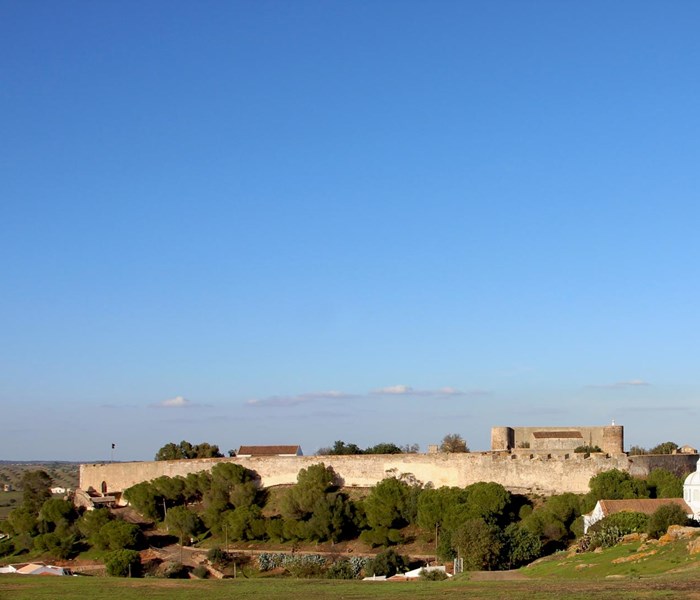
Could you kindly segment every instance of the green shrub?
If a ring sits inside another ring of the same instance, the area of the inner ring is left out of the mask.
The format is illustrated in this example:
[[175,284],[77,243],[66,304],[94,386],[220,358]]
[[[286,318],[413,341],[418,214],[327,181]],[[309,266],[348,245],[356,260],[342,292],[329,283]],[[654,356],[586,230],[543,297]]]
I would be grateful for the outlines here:
[[168,563],[165,569],[164,574],[165,578],[178,579],[186,579],[189,575],[189,571],[187,567],[180,563],[174,562],[172,563]]
[[326,573],[326,577],[330,579],[353,579],[357,576],[353,567],[349,560],[342,559],[331,564]]
[[218,547],[215,547],[210,549],[207,553],[207,558],[212,564],[217,565],[226,565],[229,561],[229,556],[225,551]]
[[447,579],[448,577],[445,571],[439,570],[431,570],[421,569],[420,574],[420,579],[427,581],[442,581]]
[[194,568],[193,573],[196,577],[200,579],[204,579],[208,578],[209,574],[209,572],[207,568],[203,565],[198,565],[198,566]]
[[649,521],[649,516],[643,513],[635,512],[620,512],[608,516],[602,519],[590,527],[589,533],[594,534],[607,527],[613,526],[618,528],[622,535],[638,532],[643,532],[647,530]]
[[662,506],[651,515],[647,531],[652,538],[657,538],[666,533],[668,529],[671,525],[687,525],[688,518],[684,510],[676,504],[671,504]]
[[385,575],[389,577],[399,572],[404,572],[410,564],[407,558],[398,554],[395,550],[391,548],[379,554],[366,565],[365,569],[365,573],[369,575]]
[[595,445],[582,445],[575,448],[574,451],[576,453],[584,453],[588,454],[593,453],[602,452],[602,450],[599,446]]
[[621,540],[624,535],[619,527],[612,525],[606,525],[591,535],[589,549],[592,550],[599,547],[608,548],[616,545]]

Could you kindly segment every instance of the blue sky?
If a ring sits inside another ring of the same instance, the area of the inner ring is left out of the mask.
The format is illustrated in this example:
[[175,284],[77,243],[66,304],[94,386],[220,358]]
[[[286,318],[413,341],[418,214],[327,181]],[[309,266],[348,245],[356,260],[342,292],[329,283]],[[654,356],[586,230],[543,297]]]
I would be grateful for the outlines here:
[[215,442],[224,450],[251,443],[300,443],[307,454],[338,439],[364,446],[382,442],[436,444],[446,433],[460,432],[474,450],[487,449],[492,425],[625,424],[627,444],[650,446],[665,440],[700,445],[696,432],[698,414],[700,159],[700,7],[694,2],[368,2],[51,2],[0,0],[0,248],[2,264],[0,371],[0,459],[103,460],[116,442],[118,460],[148,460],[167,441]]

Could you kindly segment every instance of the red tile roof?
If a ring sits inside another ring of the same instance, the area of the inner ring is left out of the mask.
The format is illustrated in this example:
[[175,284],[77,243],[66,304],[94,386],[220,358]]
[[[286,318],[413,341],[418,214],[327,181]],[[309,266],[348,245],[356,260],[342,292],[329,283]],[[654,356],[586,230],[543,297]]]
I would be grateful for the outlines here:
[[533,433],[533,437],[537,439],[548,438],[582,438],[582,434],[578,431],[538,431]]
[[650,515],[654,513],[659,507],[671,504],[675,504],[679,506],[689,515],[693,512],[687,504],[682,498],[660,498],[656,499],[634,499],[612,500],[600,500],[600,506],[605,516],[622,512],[638,512]]
[[240,455],[266,456],[289,455],[295,455],[300,452],[300,445],[270,445],[268,446],[240,446],[239,450],[237,454]]

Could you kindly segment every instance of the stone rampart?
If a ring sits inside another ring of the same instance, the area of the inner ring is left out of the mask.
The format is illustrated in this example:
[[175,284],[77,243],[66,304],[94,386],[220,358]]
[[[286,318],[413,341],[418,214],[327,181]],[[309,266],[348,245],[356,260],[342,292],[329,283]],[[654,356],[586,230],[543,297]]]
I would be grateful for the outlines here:
[[[387,477],[410,474],[424,484],[431,483],[434,487],[449,486],[463,487],[481,481],[494,481],[513,491],[549,494],[568,492],[587,493],[589,479],[600,472],[615,468],[630,471],[632,463],[626,455],[541,454],[518,451],[513,453],[503,452],[492,452],[457,454],[416,454],[337,456],[274,457],[230,458],[121,463],[82,464],[80,468],[80,485],[82,489],[112,494],[120,492],[134,484],[164,475],[172,477],[210,469],[219,462],[234,462],[254,471],[259,475],[261,485],[268,486],[295,484],[300,469],[322,462],[333,467],[345,486],[370,487]],[[639,464],[637,470],[650,467]]]

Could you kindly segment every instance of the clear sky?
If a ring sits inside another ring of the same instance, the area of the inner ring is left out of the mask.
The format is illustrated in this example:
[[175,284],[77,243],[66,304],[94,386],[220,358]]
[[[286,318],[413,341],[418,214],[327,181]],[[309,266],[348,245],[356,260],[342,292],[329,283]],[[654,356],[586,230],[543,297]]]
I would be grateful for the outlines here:
[[108,459],[114,442],[117,460],[148,459],[167,441],[214,442],[224,451],[245,444],[299,443],[307,455],[340,439],[366,447],[383,441],[427,445],[459,432],[474,450],[488,449],[492,425],[626,425],[626,447],[670,441],[698,446],[700,318],[700,4],[693,1],[314,1],[70,1],[0,0],[0,459]]

